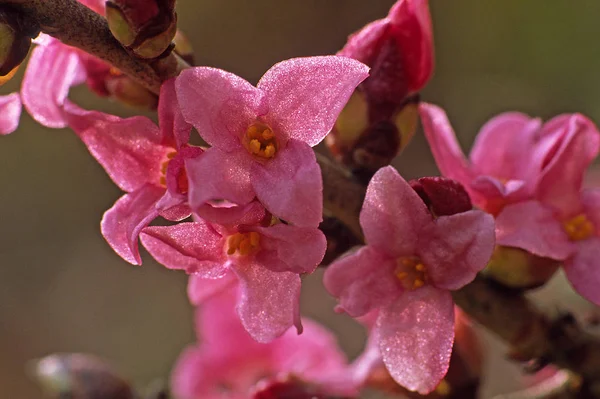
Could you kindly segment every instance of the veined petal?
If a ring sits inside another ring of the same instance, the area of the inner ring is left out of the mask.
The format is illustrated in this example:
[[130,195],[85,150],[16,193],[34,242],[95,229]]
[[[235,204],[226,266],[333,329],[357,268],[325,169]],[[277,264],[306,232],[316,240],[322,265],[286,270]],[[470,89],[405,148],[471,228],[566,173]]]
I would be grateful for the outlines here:
[[268,113],[264,117],[266,122],[287,137],[305,142],[312,147],[322,141],[332,128],[339,114],[358,85],[362,81],[368,76],[368,67],[360,62],[345,57],[331,56],[297,58],[284,61],[275,65],[262,77],[257,86],[265,94],[265,98],[268,104]]
[[581,241],[576,243],[577,248],[573,256],[565,261],[564,266],[564,270],[567,278],[575,290],[586,299],[597,305],[600,305],[600,270],[599,266],[600,254],[600,238],[594,237],[590,239]]
[[224,151],[231,151],[241,147],[241,137],[249,126],[261,115],[265,114],[267,110],[263,104],[262,92],[243,79],[231,73],[219,69],[204,67],[197,67],[184,70],[176,80],[175,86],[182,113],[186,121],[194,126],[202,137],[207,143]]
[[418,255],[426,266],[428,275],[431,279],[434,286],[442,289],[455,290],[460,288],[474,279],[477,273],[485,267],[490,259],[495,245],[494,219],[491,215],[480,211],[468,211],[461,213],[437,218],[431,227],[423,230],[420,238]]
[[303,332],[300,320],[299,305],[301,280],[297,274],[289,272],[274,272],[264,268],[261,264],[247,263],[242,265],[237,265],[233,268],[240,281],[242,292],[237,309],[242,323],[250,335],[258,342],[267,343],[280,336],[291,327],[295,325],[299,333]]
[[424,287],[416,290],[404,293],[401,298],[382,311],[378,319],[376,327],[380,336],[379,344],[384,363],[394,380],[410,390],[417,391],[422,394],[427,394],[434,390],[445,375],[448,369],[454,338],[454,305],[449,291],[441,290],[431,287]]
[[141,265],[141,259],[138,247],[138,236],[141,230],[149,224],[158,214],[155,205],[164,193],[161,188],[151,185],[146,185],[133,192],[123,196],[116,202],[112,208],[105,212],[101,222],[101,231],[106,240],[116,253],[125,260],[135,265]]
[[306,143],[291,139],[284,148],[278,152],[274,158],[263,165],[257,162],[252,162],[250,180],[257,197],[264,206],[274,215],[292,224],[302,227],[317,227],[322,220],[322,176],[313,150]]
[[219,278],[206,278],[197,274],[191,274],[188,280],[187,293],[191,304],[196,306],[201,304],[223,291],[234,288],[238,280],[236,275],[233,272],[229,271]]
[[191,127],[184,119],[180,109],[175,88],[175,78],[172,78],[162,84],[160,93],[158,109],[159,123],[162,140],[162,143],[168,146],[178,148],[188,143],[190,135]]
[[395,301],[404,290],[395,275],[396,261],[370,246],[364,246],[356,252],[340,258],[328,266],[324,275],[324,285],[331,295],[337,298],[340,303],[339,307],[353,317],[362,316],[373,310],[384,307]]
[[473,177],[472,173],[469,169],[469,165],[458,143],[454,132],[446,114],[443,109],[433,104],[421,103],[419,109],[425,135],[437,165],[443,175],[458,181],[467,188]]
[[251,229],[261,234],[261,250],[257,255],[257,262],[273,271],[278,272],[287,271],[299,274],[306,273],[312,273],[323,259],[327,246],[327,242],[324,234],[317,228],[306,228],[282,224],[278,224],[270,227],[257,227]]
[[367,244],[379,248],[392,257],[414,255],[417,245],[420,230],[432,223],[432,218],[424,203],[418,195],[393,167],[387,166],[379,170],[373,177],[369,183],[360,216],[360,223],[366,238]]
[[560,223],[552,210],[536,201],[527,201],[506,206],[496,219],[496,243],[500,245],[519,248],[523,249],[541,257],[546,257],[557,260],[564,260],[572,253],[574,249]]
[[62,109],[69,92],[70,87],[82,83],[85,79],[85,71],[80,61],[76,50],[57,41],[53,41],[46,46],[40,45],[33,50],[27,66],[22,85],[21,94],[23,104],[31,116],[42,125],[52,128],[62,128],[67,126]]
[[22,107],[19,93],[12,93],[5,96],[0,96],[0,135],[6,135],[16,130],[19,124]]
[[169,269],[185,270],[189,274],[193,273],[204,278],[221,278],[226,272],[223,250],[223,237],[203,221],[193,222],[181,223],[170,226],[153,226],[143,229],[140,236],[143,245],[155,259]]

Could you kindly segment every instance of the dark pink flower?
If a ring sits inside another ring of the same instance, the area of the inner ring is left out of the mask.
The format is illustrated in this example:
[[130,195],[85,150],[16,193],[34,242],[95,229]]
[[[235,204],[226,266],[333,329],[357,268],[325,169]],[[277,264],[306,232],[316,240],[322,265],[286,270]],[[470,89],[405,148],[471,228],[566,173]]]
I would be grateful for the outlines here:
[[571,121],[582,117],[577,114],[558,116],[542,125],[540,120],[517,112],[502,113],[489,121],[479,131],[468,160],[463,155],[453,130],[444,111],[436,105],[421,103],[420,110],[424,131],[439,169],[444,176],[454,179],[463,184],[476,206],[492,214],[498,214],[505,205],[533,197],[543,170],[549,163],[561,142],[573,125]]
[[18,127],[21,113],[21,100],[18,93],[13,93],[5,96],[0,96],[0,135],[6,135],[12,133]]
[[447,371],[454,337],[454,310],[450,290],[456,290],[473,280],[476,274],[486,266],[494,247],[494,221],[491,215],[471,210],[447,216],[433,217],[420,197],[392,167],[385,167],[378,171],[369,184],[360,219],[367,245],[333,263],[326,271],[324,280],[327,290],[340,301],[339,309],[354,317],[363,316],[370,312],[378,311],[373,333],[376,337],[383,360],[392,377],[402,386],[426,394],[434,389]]
[[181,223],[171,226],[154,226],[145,228],[140,235],[143,244],[150,254],[162,264],[171,269],[182,269],[194,275],[190,281],[189,297],[195,305],[239,280],[241,286],[238,312],[243,325],[253,338],[261,342],[267,342],[281,335],[294,324],[301,333],[299,302],[301,282],[300,275],[313,272],[323,258],[326,250],[326,238],[319,229],[280,224],[270,225],[270,215],[266,214],[261,205],[246,214],[241,224],[228,227],[207,223],[201,220],[193,223]]
[[262,344],[253,340],[240,323],[234,311],[236,289],[233,287],[210,300],[196,312],[196,332],[201,343],[188,348],[183,352],[174,368],[171,379],[173,392],[179,399],[246,399],[251,397],[254,392],[277,381],[292,379],[315,387],[329,394],[346,395],[356,395],[356,389],[348,378],[347,361],[343,353],[338,347],[334,336],[327,330],[311,320],[303,319],[305,329],[303,334],[298,336],[294,331],[289,331],[278,339],[267,344]]
[[194,171],[190,178],[190,206],[195,209],[212,200],[226,200],[239,205],[247,204],[256,196],[272,214],[293,224],[306,227],[316,227],[322,219],[322,178],[312,147],[320,142],[331,129],[339,113],[355,88],[368,75],[368,68],[359,62],[342,57],[330,56],[292,59],[276,64],[263,76],[256,87],[236,75],[215,68],[200,67],[184,70],[176,81],[177,92],[184,118],[195,127],[206,142],[212,146],[202,157],[188,162],[189,169]]
[[162,84],[159,111],[159,128],[150,119],[143,117],[133,117],[125,119],[95,111],[85,111],[67,101],[64,105],[63,114],[67,123],[79,136],[90,152],[104,168],[110,177],[126,194],[117,201],[114,206],[105,213],[101,225],[102,233],[113,249],[124,259],[133,264],[141,264],[137,241],[139,232],[159,215],[170,220],[181,220],[189,216],[191,211],[187,205],[188,183],[186,171],[184,164],[185,160],[200,156],[202,149],[186,145],[191,127],[184,122],[178,110],[174,89],[174,80]]
[[566,136],[539,180],[537,191],[534,198],[506,206],[497,217],[496,231],[498,244],[523,249],[536,255],[562,261],[567,278],[576,290],[588,300],[600,305],[600,293],[598,289],[600,282],[600,190],[596,188],[582,190],[585,171],[600,151],[600,134],[592,122],[580,116],[569,120],[570,127]]

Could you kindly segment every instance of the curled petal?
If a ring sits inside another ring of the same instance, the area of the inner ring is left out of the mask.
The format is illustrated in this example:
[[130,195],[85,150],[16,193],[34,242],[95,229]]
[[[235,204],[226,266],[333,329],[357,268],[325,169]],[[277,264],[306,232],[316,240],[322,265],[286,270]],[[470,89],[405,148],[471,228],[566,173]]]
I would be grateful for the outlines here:
[[13,93],[6,96],[0,96],[0,135],[5,135],[11,133],[16,130],[18,126],[22,108],[20,97],[18,93]]
[[541,257],[546,257],[557,260],[564,260],[571,254],[574,249],[561,225],[552,210],[536,201],[528,201],[506,206],[496,219],[496,240],[498,245],[521,248]]
[[444,289],[455,290],[460,288],[474,279],[477,273],[486,266],[491,257],[495,244],[494,220],[491,215],[480,211],[468,211],[448,216],[439,217],[431,227],[423,231],[421,235],[418,254],[427,268],[428,275],[432,280],[434,286]]
[[280,336],[294,324],[299,333],[303,332],[300,320],[299,306],[301,281],[297,274],[288,272],[273,272],[258,264],[235,265],[234,269],[240,281],[242,292],[237,308],[242,323],[250,335],[258,342],[267,343]]
[[235,205],[222,203],[212,205],[208,203],[196,208],[196,215],[208,222],[226,226],[249,225],[254,225],[261,222],[267,215],[263,206],[257,201],[253,201],[245,205]]
[[572,257],[565,261],[564,270],[567,278],[575,290],[586,299],[597,305],[600,305],[600,271],[598,264],[600,257],[600,238],[594,237],[590,239],[578,242],[576,251]]
[[251,182],[257,197],[272,214],[292,224],[302,227],[317,227],[322,220],[322,191],[322,176],[314,152],[306,143],[295,140],[290,140],[285,148],[279,151],[275,157],[264,165],[253,161],[251,172]]
[[163,83],[161,87],[158,109],[160,132],[161,130],[162,143],[165,145],[178,148],[188,143],[190,135],[191,127],[184,119],[180,109],[175,88],[175,79],[173,78]]
[[33,51],[28,64],[23,81],[21,92],[23,104],[31,116],[42,125],[52,128],[62,128],[67,126],[62,107],[68,95],[70,87],[82,83],[85,79],[85,71],[76,50],[57,41],[52,41],[49,45],[38,45]]
[[432,223],[432,218],[424,203],[418,195],[393,167],[389,166],[380,169],[373,177],[368,186],[360,217],[360,223],[364,232],[367,244],[379,248],[394,257],[406,255],[413,255],[417,245],[420,230]]
[[386,367],[396,382],[410,390],[417,391],[422,394],[427,394],[434,390],[445,375],[448,369],[454,338],[454,307],[450,292],[426,286],[406,293],[392,305],[382,311],[378,319],[376,327],[380,336],[379,347]]
[[260,115],[264,115],[267,111],[262,102],[262,92],[243,79],[231,73],[214,68],[202,67],[185,69],[176,80],[175,86],[182,113],[186,121],[194,126],[202,137],[207,143],[224,151],[231,151],[241,147],[240,137],[246,130]]
[[161,188],[151,185],[145,185],[135,191],[125,195],[118,200],[111,209],[104,213],[101,223],[101,231],[106,240],[116,253],[125,260],[135,265],[141,265],[141,259],[138,247],[138,236],[141,230],[149,224],[158,214],[155,205],[164,193]]
[[305,142],[311,147],[322,141],[332,128],[339,114],[358,85],[362,81],[368,76],[368,67],[357,61],[344,57],[328,56],[288,59],[275,65],[262,77],[257,86],[265,94],[265,98],[268,104],[268,113],[265,117],[266,122],[288,137]]
[[340,307],[352,317],[362,316],[373,310],[387,306],[391,303],[401,294],[403,289],[395,275],[396,262],[370,246],[366,246],[351,254],[341,258],[329,265],[325,272],[324,279],[324,284],[329,293],[339,299]]
[[156,260],[170,269],[178,269],[207,278],[221,278],[226,271],[224,264],[223,247],[223,238],[209,225],[201,221],[193,223],[181,223],[170,226],[154,226],[143,229],[140,236],[143,245]]

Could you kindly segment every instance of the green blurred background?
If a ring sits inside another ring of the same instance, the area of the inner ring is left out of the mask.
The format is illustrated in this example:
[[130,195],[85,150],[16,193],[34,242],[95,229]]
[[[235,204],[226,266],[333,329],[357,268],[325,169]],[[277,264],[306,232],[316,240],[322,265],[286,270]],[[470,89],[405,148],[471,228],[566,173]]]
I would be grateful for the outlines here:
[[[193,340],[191,309],[185,297],[186,275],[168,271],[145,256],[144,267],[130,266],[113,253],[99,233],[99,222],[103,213],[121,194],[75,136],[67,130],[55,131],[39,127],[24,113],[19,131],[0,140],[0,397],[10,399],[38,398],[40,394],[25,372],[28,360],[54,352],[92,352],[110,360],[140,387],[156,379],[165,379],[180,350]],[[431,0],[437,60],[435,76],[422,94],[425,100],[442,105],[447,111],[465,149],[470,145],[479,126],[494,114],[508,110],[518,110],[546,118],[558,113],[579,111],[596,120],[600,117],[600,23],[600,3],[596,0],[485,0]],[[255,82],[275,62],[292,57],[336,53],[348,35],[373,19],[384,17],[393,0],[311,0],[293,1],[263,0],[178,0],[180,28],[189,36],[196,52],[197,63],[227,69]],[[303,298],[303,312],[342,333],[341,345],[353,357],[361,350],[363,333],[352,321],[331,311],[334,302],[322,291],[319,274],[308,279]],[[505,349],[487,336],[489,354],[486,369],[489,377],[484,387],[484,398],[515,388],[518,368],[502,360]],[[411,177],[438,173],[423,138],[419,133],[396,164],[404,176]],[[557,280],[550,289],[538,295],[548,309],[587,306]],[[92,96],[85,87],[74,89],[72,97],[83,105],[125,115],[135,113]],[[18,79],[2,87],[2,95],[18,88]]]

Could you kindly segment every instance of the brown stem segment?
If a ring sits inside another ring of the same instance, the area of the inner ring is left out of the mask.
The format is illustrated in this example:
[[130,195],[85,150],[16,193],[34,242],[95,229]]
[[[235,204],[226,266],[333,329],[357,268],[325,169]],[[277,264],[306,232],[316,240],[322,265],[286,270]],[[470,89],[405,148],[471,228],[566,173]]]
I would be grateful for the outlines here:
[[38,24],[43,32],[56,38],[62,42],[82,50],[106,61],[134,79],[151,91],[158,95],[162,81],[174,76],[187,65],[178,58],[177,54],[172,53],[165,58],[157,61],[147,61],[137,58],[124,49],[121,45],[112,35],[104,18],[76,0],[0,0],[0,6],[7,5],[19,11],[34,24]]

